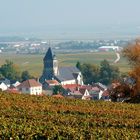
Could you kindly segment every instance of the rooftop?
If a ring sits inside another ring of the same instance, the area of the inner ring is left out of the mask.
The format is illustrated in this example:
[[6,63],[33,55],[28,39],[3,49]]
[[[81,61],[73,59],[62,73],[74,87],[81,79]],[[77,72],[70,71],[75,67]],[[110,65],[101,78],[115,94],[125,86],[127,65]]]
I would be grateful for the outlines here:
[[28,80],[27,80],[21,83],[18,87],[18,88],[23,87],[28,88],[33,87],[37,87],[42,85],[39,83],[34,79],[30,79]]

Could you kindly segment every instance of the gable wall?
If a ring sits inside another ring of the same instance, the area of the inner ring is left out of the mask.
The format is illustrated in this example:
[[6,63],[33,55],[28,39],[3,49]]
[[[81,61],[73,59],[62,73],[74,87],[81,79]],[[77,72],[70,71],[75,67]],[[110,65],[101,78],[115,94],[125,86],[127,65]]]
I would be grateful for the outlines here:
[[76,84],[76,81],[74,80],[68,80],[66,81],[62,81],[61,84],[63,85],[72,84]]

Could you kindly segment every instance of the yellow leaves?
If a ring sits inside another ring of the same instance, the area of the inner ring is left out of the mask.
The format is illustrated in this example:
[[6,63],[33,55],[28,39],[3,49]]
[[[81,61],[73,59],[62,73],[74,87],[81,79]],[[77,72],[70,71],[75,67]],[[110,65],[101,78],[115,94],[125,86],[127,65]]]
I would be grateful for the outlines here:
[[124,48],[123,53],[124,56],[129,60],[130,64],[134,65],[134,66],[138,64],[140,64],[140,41],[138,40],[136,40],[136,42],[127,46],[128,47]]

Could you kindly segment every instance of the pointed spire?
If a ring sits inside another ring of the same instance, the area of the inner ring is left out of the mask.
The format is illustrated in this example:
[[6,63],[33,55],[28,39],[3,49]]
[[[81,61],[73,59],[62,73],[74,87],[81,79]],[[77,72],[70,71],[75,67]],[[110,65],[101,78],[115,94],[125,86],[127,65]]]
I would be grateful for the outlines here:
[[44,60],[52,60],[53,58],[53,54],[51,48],[52,47],[49,47],[46,54],[44,58]]

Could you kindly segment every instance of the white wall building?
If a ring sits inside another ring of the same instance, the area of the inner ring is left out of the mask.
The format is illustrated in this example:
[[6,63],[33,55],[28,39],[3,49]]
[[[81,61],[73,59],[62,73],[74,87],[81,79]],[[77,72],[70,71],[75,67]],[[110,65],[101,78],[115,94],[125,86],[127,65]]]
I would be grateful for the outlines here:
[[118,46],[102,46],[97,49],[100,51],[111,51],[109,50],[114,51],[120,51],[122,48]]
[[24,93],[32,95],[41,95],[42,93],[42,85],[35,80],[34,79],[31,79],[27,80],[23,82],[18,86],[17,87],[18,90],[22,93]]
[[0,88],[3,92],[4,91],[8,89],[7,85],[3,82],[0,82]]

